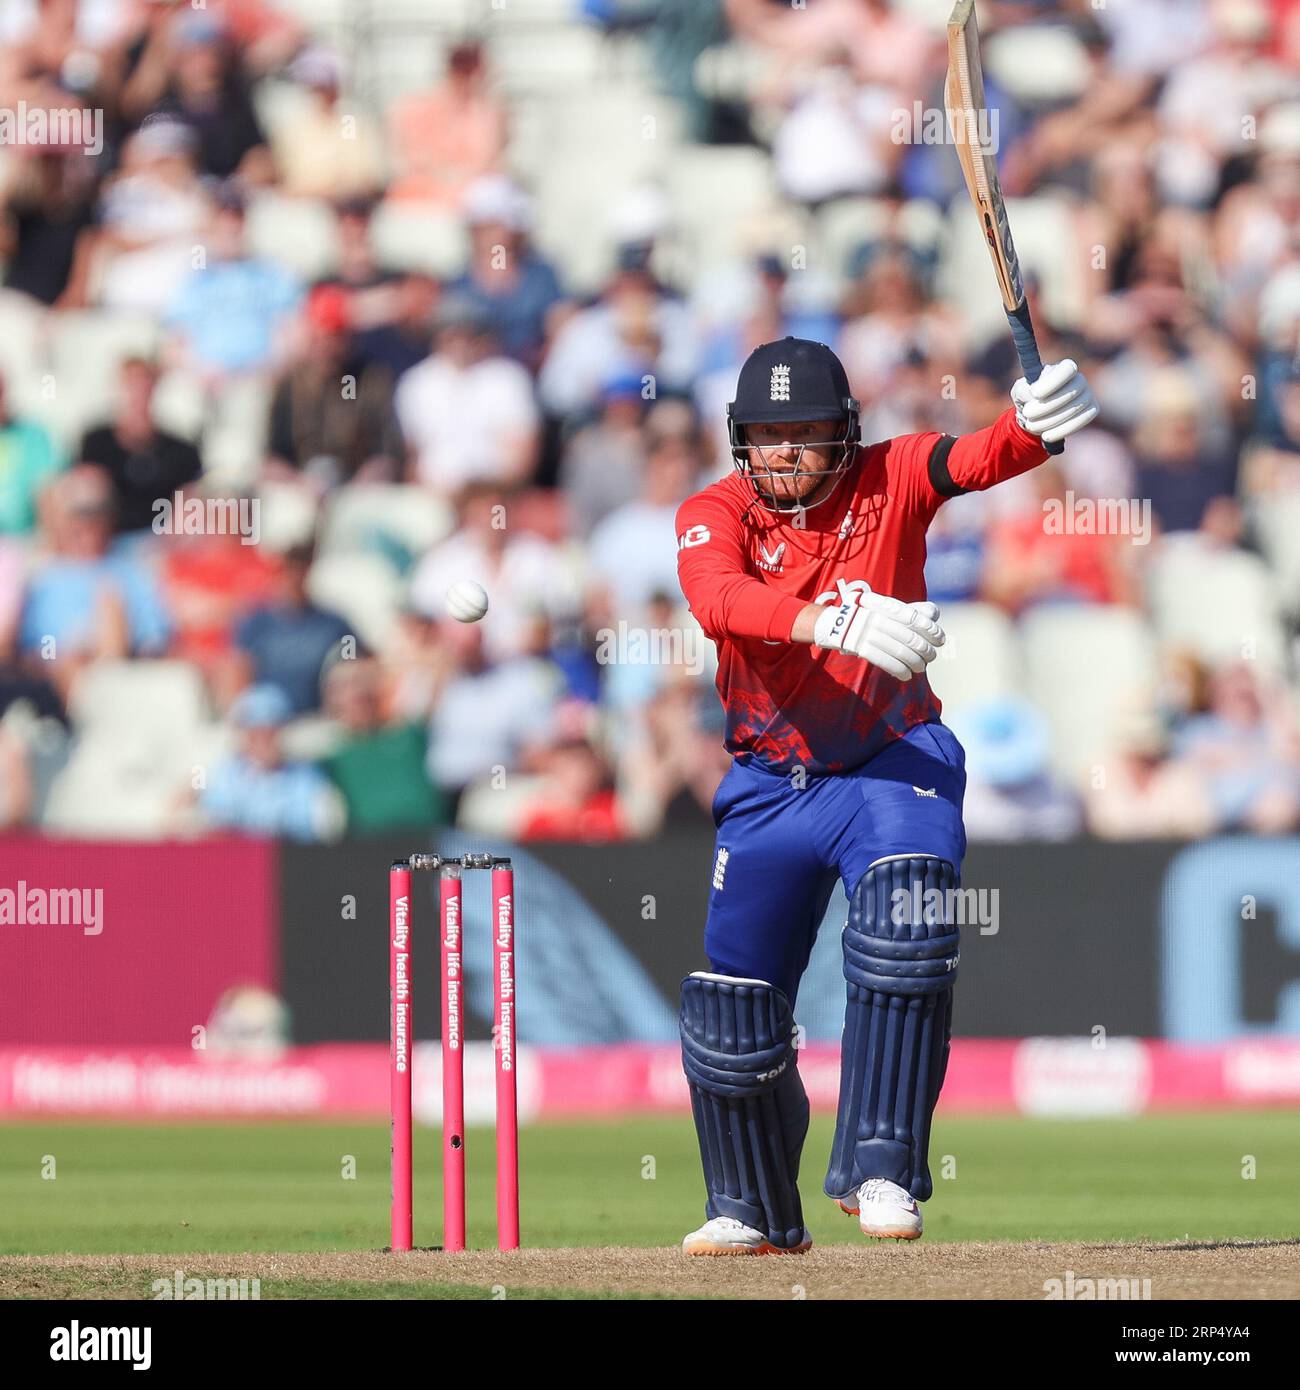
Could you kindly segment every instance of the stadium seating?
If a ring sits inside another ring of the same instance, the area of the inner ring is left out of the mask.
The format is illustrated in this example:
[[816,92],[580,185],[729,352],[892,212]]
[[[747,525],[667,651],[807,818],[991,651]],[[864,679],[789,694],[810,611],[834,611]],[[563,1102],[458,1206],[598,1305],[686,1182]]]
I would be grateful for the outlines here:
[[357,633],[366,644],[376,650],[383,649],[392,638],[403,596],[403,586],[390,563],[376,556],[364,554],[323,554],[313,563],[308,582],[308,592],[315,603],[338,613],[354,627]]
[[1266,564],[1257,557],[1240,551],[1209,551],[1192,537],[1174,537],[1151,557],[1148,590],[1151,613],[1159,636],[1166,643],[1188,647],[1208,662],[1258,661],[1267,671],[1283,670],[1287,652],[1274,582]]
[[248,233],[250,248],[254,254],[287,268],[307,283],[322,277],[335,267],[337,258],[336,220],[328,207],[319,201],[286,197],[265,190],[252,199],[248,211]]
[[67,765],[54,779],[46,806],[45,826],[53,832],[94,837],[160,838],[169,832],[196,771],[218,747],[201,676],[196,668],[179,661],[102,662],[88,668],[75,685],[69,708],[80,734]]
[[355,484],[334,493],[327,505],[320,538],[321,553],[327,555],[359,554],[380,556],[403,574],[415,559],[449,534],[453,522],[447,504],[423,488],[411,485]]
[[1112,750],[1118,728],[1127,713],[1138,706],[1149,693],[1156,675],[1149,631],[1141,613],[1131,608],[1051,604],[1034,609],[1020,624],[1027,694],[1049,720],[1053,736],[1053,759],[1056,769],[1078,783],[1086,782],[1094,766]]
[[393,268],[420,272],[439,277],[451,276],[461,270],[465,257],[465,235],[461,222],[455,214],[436,205],[385,203],[376,210],[371,229],[372,243],[380,262]]
[[991,605],[979,603],[961,603],[946,605],[942,615],[947,641],[927,673],[932,687],[941,700],[946,715],[1000,696],[1011,695],[1019,686],[1021,665],[1019,643],[1014,625],[1003,611]]
[[1300,496],[1283,492],[1264,496],[1251,511],[1251,519],[1273,577],[1276,601],[1288,620],[1293,622],[1300,617],[1300,546],[1295,542],[1300,534]]
[[[1023,271],[1038,276],[1045,305],[1056,322],[1076,323],[1081,317],[1085,289],[1081,269],[1059,254],[1060,246],[1071,244],[1072,205],[1065,199],[1041,193],[1031,199],[1008,199],[1007,215],[1015,230],[1016,247]],[[988,292],[989,259],[987,249],[967,202],[956,198],[949,211],[945,254],[940,279],[940,291],[947,302],[960,311],[967,324],[968,344],[975,348],[1007,327],[999,296]]]
[[[1007,342],[980,232],[959,186],[954,161],[926,168],[914,150],[897,172],[903,203],[865,193],[804,207],[783,196],[774,170],[772,140],[804,93],[805,59],[777,45],[700,26],[701,52],[667,52],[649,5],[645,30],[584,20],[577,0],[275,0],[312,41],[334,47],[343,68],[343,108],[361,113],[382,133],[403,97],[429,93],[443,78],[448,50],[470,38],[486,49],[487,91],[500,102],[509,132],[502,168],[528,193],[533,244],[576,305],[598,296],[608,283],[619,241],[654,239],[653,271],[682,296],[705,365],[692,384],[705,431],[724,441],[696,481],[726,470],[723,406],[736,365],[726,355],[752,329],[753,257],[777,253],[792,270],[782,306],[786,318],[843,308],[855,251],[891,230],[935,268],[919,309],[891,307],[869,328],[854,324],[861,372],[932,366],[935,321],[956,324],[969,368],[973,352]],[[1279,464],[1277,488],[1253,497],[1249,468],[1242,468],[1241,503],[1249,529],[1236,548],[1210,536],[1161,535],[1132,554],[1141,579],[1140,607],[1034,605],[1022,616],[979,602],[947,604],[949,641],[929,675],[948,715],[1027,693],[1051,723],[1054,769],[1078,783],[1111,750],[1120,721],[1137,706],[1150,712],[1157,670],[1184,647],[1204,664],[1192,683],[1244,659],[1270,677],[1290,677],[1293,627],[1300,621],[1300,499],[1285,490],[1288,463]],[[201,448],[205,488],[260,498],[262,542],[269,553],[315,537],[309,592],[382,650],[394,635],[413,564],[454,531],[449,499],[409,484],[350,482],[320,495],[313,475],[305,484],[265,463],[274,374],[211,380],[175,363],[162,321],[97,308],[61,308],[48,314],[29,300],[0,289],[0,368],[12,415],[45,425],[64,455],[113,410],[119,367],[126,355],[160,354],[162,368],[153,415],[163,428],[192,439]],[[87,671],[74,696],[72,756],[50,788],[49,823],[148,834],[165,824],[183,747],[220,746],[197,672],[157,660]],[[1040,280],[1042,320],[1070,334],[1095,384],[1122,353],[1126,378],[1142,384],[1167,364],[1143,358],[1148,345],[1112,316],[1146,265],[1136,250],[1118,282],[1096,285],[1081,253],[1083,231],[1112,214],[1100,185],[1114,172],[1099,153],[1026,176],[1022,155],[1051,159],[1052,152],[1022,146],[1002,151],[1016,170],[1008,211],[1024,268]],[[1078,99],[1102,50],[1051,15],[1041,22],[993,23],[985,37],[986,70],[999,95],[1011,95],[1019,130]],[[338,220],[328,200],[293,197],[260,181],[248,189],[248,249],[308,285],[338,268]],[[384,270],[421,272],[445,281],[466,270],[470,230],[455,206],[382,197],[374,210],[371,237]],[[973,372],[956,379],[958,398],[917,401],[915,383],[861,390],[865,427],[955,431],[992,416],[1004,388]],[[512,518],[552,542],[577,595],[586,587],[586,554],[569,532],[563,492],[548,490],[584,417],[547,422],[541,489],[512,503]],[[1247,237],[1239,266],[1211,265],[1223,253],[1214,246],[1183,245],[1188,265],[1203,254],[1205,284],[1224,271],[1233,303],[1249,300],[1254,279],[1280,287],[1258,298],[1265,340],[1286,345],[1295,335],[1286,264],[1274,266]],[[257,113],[273,143],[315,100],[289,63],[251,79]],[[1202,305],[1201,334],[1221,336],[1212,350],[1184,335],[1179,344],[1209,383],[1238,335],[1196,276],[1185,274],[1183,290]],[[1138,395],[1102,422],[1110,486],[1124,479],[1138,453],[1132,426]],[[639,713],[605,686],[593,725],[608,727],[605,752],[623,744]],[[921,87],[936,92],[945,15],[926,0],[893,0],[939,41]],[[994,518],[1014,517],[1028,505],[1032,479],[993,492],[975,528],[987,539]],[[9,524],[35,568],[52,548],[25,500]],[[152,761],[127,731],[122,711],[150,724],[155,708],[176,702]],[[1170,117],[1157,94],[1139,104],[1153,170],[1161,160]],[[506,801],[465,797],[464,819],[486,831],[503,829]],[[1191,196],[1159,210],[1164,221],[1202,217]],[[1128,149],[1112,129],[1098,137],[1103,152]],[[724,134],[700,135],[709,102]],[[1151,184],[1155,200],[1169,199],[1167,167]],[[682,100],[681,80],[693,70],[698,102]],[[1077,453],[1069,483],[1088,487]],[[532,371],[543,344],[519,354]],[[19,166],[0,150],[0,176]],[[1215,232],[1217,205],[1208,208],[1204,230]]]

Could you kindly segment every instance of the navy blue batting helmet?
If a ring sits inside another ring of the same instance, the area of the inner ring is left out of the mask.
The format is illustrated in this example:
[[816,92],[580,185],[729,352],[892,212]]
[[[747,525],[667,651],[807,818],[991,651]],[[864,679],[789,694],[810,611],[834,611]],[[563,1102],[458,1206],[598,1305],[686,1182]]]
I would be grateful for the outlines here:
[[[735,399],[727,407],[729,433],[734,465],[754,486],[759,502],[777,511],[800,511],[803,500],[776,501],[773,471],[759,447],[750,444],[744,431],[747,424],[827,421],[832,426],[824,443],[839,446],[832,468],[804,469],[802,456],[807,445],[802,445],[792,476],[817,476],[827,479],[842,475],[852,461],[860,436],[860,406],[851,394],[845,369],[835,353],[825,344],[790,336],[755,347],[740,370]],[[756,476],[769,483],[766,491],[755,483]]]

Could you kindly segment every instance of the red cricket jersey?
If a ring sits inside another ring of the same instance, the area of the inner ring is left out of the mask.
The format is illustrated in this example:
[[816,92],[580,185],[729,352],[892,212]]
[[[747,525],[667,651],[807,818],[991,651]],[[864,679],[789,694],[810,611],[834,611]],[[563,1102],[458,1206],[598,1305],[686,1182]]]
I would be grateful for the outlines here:
[[1048,457],[1039,440],[1019,427],[1009,409],[991,427],[956,439],[932,431],[859,448],[855,460],[830,500],[797,518],[765,509],[746,479],[734,473],[684,501],[677,514],[679,580],[691,612],[718,649],[717,687],[726,713],[726,748],[741,761],[754,760],[783,775],[800,766],[811,774],[857,768],[915,725],[938,718],[941,708],[923,673],[904,684],[856,656],[789,641],[793,622],[806,603],[841,603],[868,587],[911,603],[925,599],[926,529],[943,500],[960,492],[980,490],[1032,468]]

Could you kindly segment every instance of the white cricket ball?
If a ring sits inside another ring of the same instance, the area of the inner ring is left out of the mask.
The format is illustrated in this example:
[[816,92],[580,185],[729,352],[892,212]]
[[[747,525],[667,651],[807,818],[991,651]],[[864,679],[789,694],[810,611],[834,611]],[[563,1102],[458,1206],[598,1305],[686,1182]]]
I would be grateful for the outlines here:
[[489,601],[485,589],[473,580],[464,579],[456,582],[446,591],[446,606],[448,614],[454,619],[463,623],[468,623],[480,621],[488,611]]

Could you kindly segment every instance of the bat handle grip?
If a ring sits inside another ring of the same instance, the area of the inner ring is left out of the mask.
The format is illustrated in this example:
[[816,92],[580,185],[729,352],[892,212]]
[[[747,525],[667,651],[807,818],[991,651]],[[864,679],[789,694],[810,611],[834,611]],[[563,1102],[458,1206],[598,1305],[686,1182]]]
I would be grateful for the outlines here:
[[[1023,301],[1016,309],[1007,313],[1010,330],[1025,379],[1032,384],[1042,373],[1043,368],[1027,302]],[[1061,454],[1064,442],[1058,441],[1054,443],[1044,443],[1044,447],[1050,455]]]

